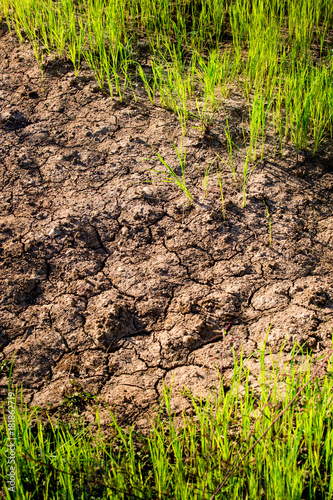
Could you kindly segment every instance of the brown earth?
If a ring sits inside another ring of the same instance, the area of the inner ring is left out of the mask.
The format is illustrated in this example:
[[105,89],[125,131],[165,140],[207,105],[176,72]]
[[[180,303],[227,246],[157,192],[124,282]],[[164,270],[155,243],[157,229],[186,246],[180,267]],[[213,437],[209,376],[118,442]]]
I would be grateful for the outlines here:
[[[8,34],[3,24],[0,40],[0,131],[1,192],[0,205],[1,243],[0,362],[15,356],[13,383],[22,388],[29,404],[55,408],[78,387],[107,402],[120,417],[143,427],[165,384],[174,383],[173,409],[179,411],[189,403],[178,392],[185,385],[198,395],[205,395],[219,382],[216,367],[222,351],[222,338],[213,339],[231,322],[224,365],[230,376],[233,368],[232,348],[249,356],[259,348],[271,323],[266,345],[276,354],[285,340],[284,357],[296,341],[321,354],[332,345],[332,329],[327,320],[333,321],[333,217],[332,213],[333,159],[331,146],[328,142],[315,157],[303,155],[297,164],[294,149],[286,149],[284,158],[270,154],[258,164],[248,180],[246,209],[242,207],[242,190],[236,186],[229,168],[220,161],[226,207],[226,221],[222,217],[222,207],[216,174],[212,166],[206,199],[202,187],[205,169],[217,153],[227,161],[226,139],[223,133],[224,116],[217,116],[211,130],[205,134],[192,127],[183,142],[187,150],[186,180],[195,201],[190,206],[178,186],[162,183],[150,168],[162,169],[150,146],[157,150],[179,174],[179,164],[171,142],[180,147],[182,133],[174,113],[150,105],[140,85],[136,86],[137,103],[130,95],[122,105],[100,91],[85,66],[76,79],[70,63],[46,59],[43,92],[39,68],[28,45],[23,48]],[[239,124],[248,111],[235,90],[225,104],[235,141],[240,140]],[[2,397],[6,394],[9,373],[3,372],[0,380]],[[264,199],[272,222],[272,244],[270,248],[268,219]],[[254,375],[259,362],[255,357],[250,367]],[[238,157],[238,173],[242,173],[242,160]],[[107,411],[102,412],[102,421],[107,422]]]

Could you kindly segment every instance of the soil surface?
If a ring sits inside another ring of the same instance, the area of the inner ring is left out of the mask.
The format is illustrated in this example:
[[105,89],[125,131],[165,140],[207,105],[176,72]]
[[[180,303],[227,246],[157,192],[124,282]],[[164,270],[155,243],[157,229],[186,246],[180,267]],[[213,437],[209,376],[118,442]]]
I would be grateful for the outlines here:
[[[227,145],[223,129],[225,118],[218,115],[211,129],[204,134],[190,125],[188,136],[183,138],[179,121],[171,111],[151,106],[139,84],[135,89],[137,100],[128,95],[122,104],[99,90],[87,67],[75,78],[72,66],[65,61],[45,59],[43,91],[39,67],[28,44],[23,47],[10,37],[3,24],[0,39],[0,230],[0,362],[15,356],[12,382],[21,387],[29,405],[56,408],[79,387],[107,403],[122,418],[143,427],[162,393],[163,383],[174,384],[173,410],[179,412],[189,404],[180,392],[185,385],[196,395],[207,395],[218,382],[217,369],[223,348],[221,333],[229,324],[224,359],[226,378],[233,372],[232,348],[248,357],[257,350],[267,335],[267,347],[276,355],[285,341],[283,356],[287,356],[296,341],[321,355],[332,343],[333,303],[333,167],[332,146],[327,143],[315,157],[303,153],[296,162],[295,150],[286,148],[284,158],[270,150],[248,178],[246,205],[243,209],[241,184],[237,188],[229,167],[220,160],[226,215],[224,222],[215,162],[211,167],[206,198],[203,187],[204,172],[217,153],[227,162]],[[186,182],[195,202],[190,205],[177,185],[162,183],[152,169],[164,170],[151,146],[180,174],[179,162],[172,144],[187,150]],[[235,143],[241,140],[240,124],[248,112],[239,93],[234,89],[225,104]],[[0,377],[1,393],[6,398],[8,375],[4,370]],[[253,383],[259,362],[255,357],[250,363]],[[236,161],[240,181],[244,162],[239,154]],[[271,247],[266,207],[270,215],[272,239]],[[101,413],[102,423],[108,420],[108,412]]]

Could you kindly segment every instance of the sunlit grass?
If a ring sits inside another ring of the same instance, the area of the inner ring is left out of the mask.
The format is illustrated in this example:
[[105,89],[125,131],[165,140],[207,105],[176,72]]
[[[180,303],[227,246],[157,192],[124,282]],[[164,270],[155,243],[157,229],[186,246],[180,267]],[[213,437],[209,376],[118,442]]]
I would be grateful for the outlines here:
[[183,152],[182,144],[179,152],[178,148],[174,145],[173,145],[178,158],[181,170],[181,177],[179,177],[169,164],[164,160],[158,152],[154,151],[157,157],[162,164],[166,167],[166,171],[162,171],[154,169],[148,169],[159,175],[162,182],[176,184],[183,192],[185,194],[188,201],[193,201],[193,196],[188,190],[186,186],[185,172],[186,168],[186,148]]
[[[21,43],[30,42],[44,78],[43,66],[46,54],[69,59],[73,65],[75,76],[79,75],[84,60],[89,66],[100,88],[122,102],[127,92],[137,97],[133,89],[140,81],[152,105],[159,105],[173,111],[179,119],[183,136],[187,135],[191,127],[198,127],[192,120],[199,121],[202,132],[210,128],[219,117],[227,99],[232,98],[234,91],[241,92],[251,111],[248,120],[249,136],[243,143],[246,153],[243,157],[243,189],[246,184],[244,176],[260,147],[260,158],[264,157],[268,131],[274,129],[275,136],[268,138],[279,145],[278,150],[282,156],[287,143],[294,144],[296,151],[310,149],[316,153],[327,136],[332,137],[333,90],[333,3],[326,0],[211,0],[181,0],[157,2],[150,0],[56,0],[0,0],[0,16],[7,22],[11,33],[16,35]],[[226,133],[230,163],[233,170],[232,151],[233,147],[227,122]],[[147,47],[145,55],[140,48],[144,41]]]
[[[255,391],[249,379],[248,360],[234,355],[234,373],[227,383],[224,379],[223,357],[219,364],[220,382],[206,399],[195,397],[184,387],[183,395],[192,408],[192,415],[184,413],[176,418],[171,409],[173,394],[171,388],[165,387],[160,409],[150,425],[150,432],[144,436],[130,428],[126,430],[120,426],[110,411],[111,424],[107,432],[101,430],[99,415],[100,402],[77,386],[75,396],[65,397],[63,406],[71,416],[69,424],[51,419],[38,409],[28,409],[17,395],[15,430],[17,499],[128,499],[132,498],[153,499],[223,499],[256,498],[297,500],[303,498],[333,498],[333,434],[332,393],[333,387],[331,351],[314,362],[304,350],[300,360],[299,349],[295,347],[287,361],[271,358],[270,367],[264,349],[251,355],[261,367]],[[1,451],[0,469],[3,479],[6,475],[6,442],[9,432],[5,415],[0,429]],[[79,414],[84,406],[95,405],[94,428],[85,425]],[[5,498],[11,498],[4,481],[2,491]],[[224,331],[223,338],[228,339]]]

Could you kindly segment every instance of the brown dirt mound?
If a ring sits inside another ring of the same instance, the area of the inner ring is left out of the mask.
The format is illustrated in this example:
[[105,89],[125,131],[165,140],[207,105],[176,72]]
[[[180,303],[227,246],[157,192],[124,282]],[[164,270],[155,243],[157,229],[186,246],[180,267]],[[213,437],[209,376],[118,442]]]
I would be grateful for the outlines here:
[[[297,340],[318,353],[331,346],[332,329],[325,318],[333,320],[333,273],[332,158],[324,150],[315,158],[305,155],[297,166],[292,148],[283,158],[269,158],[259,163],[249,179],[246,209],[229,169],[221,163],[227,220],[222,219],[222,204],[215,173],[209,181],[207,199],[203,197],[202,179],[206,167],[216,154],[227,158],[222,116],[218,117],[210,133],[192,132],[182,141],[187,150],[186,180],[196,202],[189,206],[178,187],[160,183],[150,168],[159,168],[149,144],[178,172],[179,164],[171,142],[180,145],[181,129],[175,116],[166,110],[150,106],[143,92],[137,89],[138,102],[129,97],[122,105],[100,92],[86,69],[76,78],[67,63],[47,62],[43,92],[39,69],[28,46],[23,49],[6,33],[2,33],[0,51],[0,125],[1,197],[0,201],[1,251],[0,355],[9,361],[15,353],[13,384],[22,384],[30,405],[57,406],[75,387],[70,381],[106,401],[119,415],[144,427],[147,415],[162,393],[163,382],[170,384],[175,376],[173,409],[180,411],[187,402],[178,392],[185,384],[196,394],[207,394],[219,379],[215,366],[223,348],[220,338],[210,341],[230,323],[225,367],[232,371],[231,347],[250,356],[261,344],[271,323],[267,344],[276,355],[286,339],[285,354]],[[237,103],[236,93],[226,105],[235,131],[243,112],[230,113]],[[265,200],[270,213],[273,243],[270,248]],[[0,378],[2,395],[6,395],[7,373]]]

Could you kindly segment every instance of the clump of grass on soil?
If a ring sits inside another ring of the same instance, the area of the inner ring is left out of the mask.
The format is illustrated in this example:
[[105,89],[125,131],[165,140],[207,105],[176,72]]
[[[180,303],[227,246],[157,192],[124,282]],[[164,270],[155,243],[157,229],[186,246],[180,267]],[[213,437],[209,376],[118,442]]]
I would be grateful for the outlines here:
[[[40,408],[28,409],[21,400],[21,410],[16,410],[15,438],[16,442],[16,498],[25,499],[183,499],[235,499],[244,498],[287,499],[330,499],[333,495],[333,390],[332,351],[314,361],[308,354],[299,355],[295,346],[288,361],[272,363],[269,369],[265,363],[264,348],[254,355],[260,360],[261,369],[258,378],[258,390],[254,391],[249,381],[248,361],[234,355],[234,370],[232,378],[227,385],[223,373],[223,357],[220,366],[220,384],[207,399],[196,398],[185,388],[183,395],[191,402],[192,414],[183,414],[181,426],[171,411],[172,389],[164,387],[164,395],[158,415],[152,423],[150,433],[144,436],[133,429],[122,429],[111,412],[112,424],[107,434],[100,429],[98,403],[95,407],[95,429],[87,426],[77,413],[72,423],[64,424],[59,420],[40,418]],[[0,428],[2,492],[3,498],[11,498],[6,485],[6,442],[10,432],[5,418]],[[78,390],[75,402],[90,404],[94,400]]]
[[[248,173],[252,171],[258,154],[262,160],[266,151],[279,150],[282,157],[287,144],[293,144],[298,158],[298,151],[309,149],[316,153],[327,136],[332,138],[333,108],[333,48],[332,41],[333,3],[326,0],[183,0],[156,2],[152,0],[0,0],[0,21],[5,21],[13,35],[17,36],[21,44],[30,43],[40,67],[43,82],[46,57],[57,57],[71,61],[75,76],[79,75],[83,61],[87,64],[102,91],[122,101],[129,92],[137,101],[137,87],[141,85],[152,105],[159,105],[173,111],[179,119],[183,135],[187,134],[191,127],[200,128],[205,134],[214,124],[214,120],[221,115],[227,100],[240,95],[249,111],[246,128],[249,132],[243,139],[243,172],[238,173],[242,181],[244,206]],[[225,131],[230,163],[233,170],[233,146],[227,121]],[[269,148],[264,148],[269,138]]]

